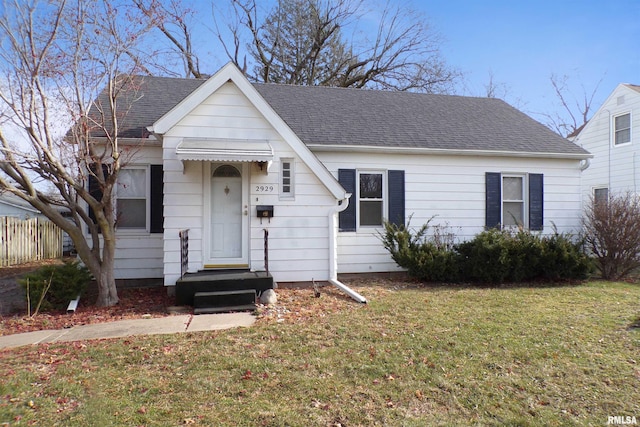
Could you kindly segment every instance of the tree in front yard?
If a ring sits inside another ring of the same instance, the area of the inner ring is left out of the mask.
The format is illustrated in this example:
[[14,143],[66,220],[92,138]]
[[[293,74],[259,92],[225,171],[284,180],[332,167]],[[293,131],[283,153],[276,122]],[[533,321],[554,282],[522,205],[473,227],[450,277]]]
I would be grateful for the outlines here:
[[632,192],[617,194],[610,194],[606,200],[597,200],[593,199],[587,208],[583,219],[586,241],[588,248],[594,256],[603,279],[612,280],[622,279],[640,267],[640,197]]
[[[131,84],[131,75],[144,69],[134,58],[143,57],[134,53],[138,42],[153,24],[144,17],[132,15],[136,8],[119,8],[117,2],[82,0],[47,2],[14,0],[2,2],[0,18],[0,190],[8,191],[28,202],[69,234],[81,259],[97,282],[99,291],[97,306],[110,306],[118,302],[114,276],[115,234],[116,217],[113,197],[120,169],[126,164],[131,155],[118,138],[119,123],[124,119],[113,111],[127,111],[126,103],[132,100],[120,97],[122,88]],[[90,180],[94,191],[89,191]],[[63,210],[69,217],[63,217]]]

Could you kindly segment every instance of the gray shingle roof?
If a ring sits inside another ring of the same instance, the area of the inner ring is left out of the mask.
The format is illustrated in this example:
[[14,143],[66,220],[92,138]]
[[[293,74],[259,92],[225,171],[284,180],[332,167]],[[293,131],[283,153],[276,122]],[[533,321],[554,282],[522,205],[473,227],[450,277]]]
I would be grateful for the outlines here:
[[[147,128],[169,111],[206,81],[205,79],[186,79],[163,77],[135,76],[132,80],[124,84],[124,93],[118,96],[118,106],[129,110],[118,115],[118,124],[120,129],[119,136],[125,138],[142,138],[148,136]],[[108,95],[105,89],[100,95],[92,108],[92,114],[97,114],[98,110],[109,106]],[[105,135],[101,129],[97,129],[91,134],[97,137]]]
[[556,134],[543,125],[499,99],[354,89],[273,85],[263,85],[254,86],[306,144],[330,145],[334,144],[463,150],[477,150],[585,154],[584,150]]
[[[587,154],[585,150],[561,137],[528,116],[498,99],[369,90],[268,84],[254,84],[255,88],[305,144],[330,145],[348,145],[465,150],[481,150],[534,153]],[[147,135],[146,128],[160,118],[190,93],[199,87],[205,80],[167,78],[159,77],[138,77],[135,86],[134,103],[121,122],[121,136],[137,138]]]

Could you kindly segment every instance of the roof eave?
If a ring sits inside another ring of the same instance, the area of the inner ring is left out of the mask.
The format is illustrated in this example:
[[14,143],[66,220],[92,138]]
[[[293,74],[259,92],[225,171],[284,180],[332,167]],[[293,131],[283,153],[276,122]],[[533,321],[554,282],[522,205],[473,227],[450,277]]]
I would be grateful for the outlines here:
[[[122,146],[138,146],[161,147],[163,142],[154,136],[151,138],[138,138],[122,137],[118,137],[118,144]],[[91,137],[90,140],[96,143],[106,144],[111,142],[113,138],[101,137]]]
[[368,153],[403,154],[446,155],[472,156],[495,157],[516,157],[578,160],[584,160],[595,157],[590,153],[530,152],[487,150],[444,149],[427,148],[417,147],[401,147],[354,145],[307,144],[307,147],[313,152],[345,152]]

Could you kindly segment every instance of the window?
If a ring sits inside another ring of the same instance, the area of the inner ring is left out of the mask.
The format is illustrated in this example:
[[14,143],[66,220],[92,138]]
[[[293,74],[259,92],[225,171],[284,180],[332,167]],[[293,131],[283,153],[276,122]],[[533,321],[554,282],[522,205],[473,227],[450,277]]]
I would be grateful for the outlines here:
[[281,159],[280,168],[280,183],[281,187],[280,192],[280,199],[290,199],[294,198],[294,163],[293,159]]
[[618,145],[632,142],[631,141],[631,119],[630,112],[622,115],[616,116],[614,118],[614,144]]
[[607,204],[609,196],[608,195],[608,188],[604,187],[602,188],[594,188],[593,193],[593,199],[594,205],[596,205]]
[[400,225],[405,223],[405,184],[404,171],[400,170],[378,171],[358,171],[354,169],[339,169],[338,174],[338,180],[346,191],[352,195],[348,205],[339,215],[339,231],[356,231],[359,227],[368,228],[381,226],[386,219],[395,224]]
[[485,224],[486,228],[521,226],[534,231],[543,230],[543,174],[503,174],[489,171],[486,175],[486,219]]
[[120,229],[146,229],[147,223],[147,168],[128,168],[126,169],[121,169],[118,175],[116,192],[117,202],[117,227]]
[[384,205],[383,194],[383,173],[368,173],[359,173],[359,190],[358,194],[359,222],[359,226],[382,226],[383,222]]
[[[148,166],[136,166],[120,170],[115,189],[117,216],[117,229],[147,231],[151,233],[163,233],[163,172],[162,165],[152,165]],[[97,180],[90,175],[88,181],[88,191],[98,200],[102,198],[102,190]],[[94,211],[89,210],[89,217],[95,220]],[[102,165],[104,173],[108,173],[107,165]]]
[[503,196],[502,201],[502,219],[501,224],[504,226],[525,226],[524,215],[524,209],[525,205],[524,196],[524,176],[503,176],[502,181],[502,192]]

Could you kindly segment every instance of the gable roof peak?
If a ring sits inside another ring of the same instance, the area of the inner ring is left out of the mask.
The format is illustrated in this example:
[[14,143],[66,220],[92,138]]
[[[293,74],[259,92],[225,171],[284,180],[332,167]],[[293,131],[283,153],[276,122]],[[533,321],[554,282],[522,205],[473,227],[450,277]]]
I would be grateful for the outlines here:
[[640,85],[636,85],[628,83],[621,84],[635,91],[640,92]]

